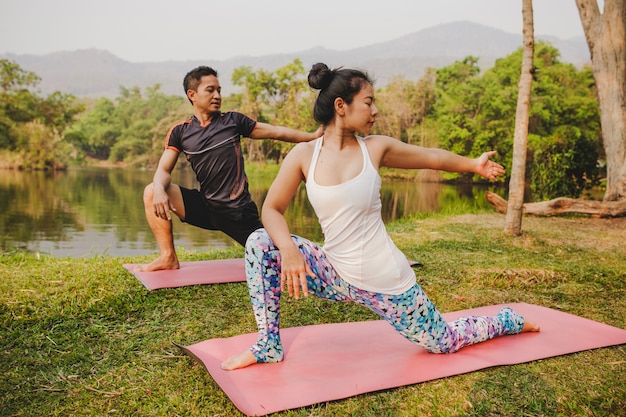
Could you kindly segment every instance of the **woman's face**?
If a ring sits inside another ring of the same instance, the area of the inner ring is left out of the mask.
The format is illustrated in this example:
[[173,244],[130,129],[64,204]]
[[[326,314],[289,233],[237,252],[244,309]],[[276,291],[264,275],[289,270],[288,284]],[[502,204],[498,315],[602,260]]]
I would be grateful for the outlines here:
[[344,119],[346,126],[364,135],[368,135],[372,130],[378,111],[375,105],[374,92],[372,85],[368,83],[365,83],[362,89],[354,97],[352,103],[346,106],[346,117]]

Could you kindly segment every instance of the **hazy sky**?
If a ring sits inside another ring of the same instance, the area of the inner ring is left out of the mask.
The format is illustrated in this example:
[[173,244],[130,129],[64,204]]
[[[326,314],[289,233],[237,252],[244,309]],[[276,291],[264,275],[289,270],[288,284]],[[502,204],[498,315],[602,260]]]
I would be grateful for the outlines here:
[[[519,34],[522,29],[521,0],[312,0],[105,0],[0,0],[0,53],[36,54],[94,48],[108,51],[123,59],[133,62],[148,62],[172,60],[225,59],[240,55],[263,55],[285,52],[294,52],[321,46],[329,49],[342,50],[379,43],[443,23],[465,20]],[[535,35],[551,35],[565,39],[584,35],[574,0],[534,0]]]

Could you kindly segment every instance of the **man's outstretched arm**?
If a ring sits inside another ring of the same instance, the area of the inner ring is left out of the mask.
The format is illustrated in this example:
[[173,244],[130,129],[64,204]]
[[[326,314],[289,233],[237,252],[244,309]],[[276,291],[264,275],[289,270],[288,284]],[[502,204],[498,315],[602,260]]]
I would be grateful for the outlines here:
[[249,136],[251,139],[272,139],[295,143],[300,142],[307,142],[311,140],[319,138],[323,135],[323,127],[321,126],[314,132],[306,132],[282,126],[276,126],[266,123],[258,122]]

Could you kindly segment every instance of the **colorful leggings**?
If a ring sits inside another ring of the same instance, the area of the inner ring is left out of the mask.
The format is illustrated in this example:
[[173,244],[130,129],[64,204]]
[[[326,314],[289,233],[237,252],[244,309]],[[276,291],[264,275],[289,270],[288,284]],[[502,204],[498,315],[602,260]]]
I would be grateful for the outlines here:
[[[291,235],[294,241],[305,258],[316,277],[307,277],[309,293],[325,299],[343,302],[355,302],[368,308],[390,323],[402,336],[433,353],[453,353],[466,346],[488,340],[501,335],[520,333],[525,319],[506,306],[495,316],[466,316],[449,323],[444,318],[417,283],[411,289],[400,295],[383,294],[362,290],[347,283],[339,277],[320,246],[299,236]],[[252,304],[258,329],[258,341],[249,349],[258,362],[277,362],[283,360],[283,350],[279,330],[281,288],[280,287],[280,253],[264,229],[258,229],[249,236],[245,250],[247,280]]]

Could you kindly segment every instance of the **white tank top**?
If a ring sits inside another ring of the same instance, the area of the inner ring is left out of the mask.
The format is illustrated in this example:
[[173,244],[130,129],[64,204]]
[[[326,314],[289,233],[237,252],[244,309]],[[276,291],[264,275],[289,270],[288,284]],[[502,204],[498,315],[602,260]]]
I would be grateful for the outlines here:
[[381,216],[381,203],[380,196],[381,178],[372,164],[363,138],[356,138],[363,153],[364,164],[361,172],[355,177],[339,185],[325,186],[316,183],[314,174],[324,137],[316,140],[315,148],[307,177],[306,188],[309,200],[319,220],[324,236],[324,251],[341,278],[359,288],[369,291],[387,294],[402,294],[414,285],[416,281],[415,274],[405,256],[394,244],[387,232]]

